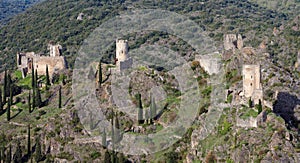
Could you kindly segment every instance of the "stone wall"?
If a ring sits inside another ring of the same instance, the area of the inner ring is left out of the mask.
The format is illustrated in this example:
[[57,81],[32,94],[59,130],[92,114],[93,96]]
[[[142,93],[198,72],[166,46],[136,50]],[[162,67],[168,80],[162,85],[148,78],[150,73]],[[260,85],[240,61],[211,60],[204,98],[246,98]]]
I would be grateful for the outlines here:
[[50,56],[41,56],[38,54],[33,53],[35,52],[22,53],[18,53],[17,56],[17,66],[22,72],[22,77],[26,77],[27,74],[32,72],[32,63],[34,69],[37,70],[38,75],[45,75],[46,73],[46,66],[48,66],[48,71],[50,76],[52,77],[52,74],[57,71],[64,69],[68,68],[67,67],[65,59],[61,54],[61,49],[62,49],[61,45],[55,45],[51,43],[49,44]]
[[64,56],[54,57],[41,56],[39,57],[34,58],[34,67],[39,75],[45,75],[46,73],[46,66],[48,66],[49,75],[52,76],[53,73],[55,72],[66,68],[66,64]]

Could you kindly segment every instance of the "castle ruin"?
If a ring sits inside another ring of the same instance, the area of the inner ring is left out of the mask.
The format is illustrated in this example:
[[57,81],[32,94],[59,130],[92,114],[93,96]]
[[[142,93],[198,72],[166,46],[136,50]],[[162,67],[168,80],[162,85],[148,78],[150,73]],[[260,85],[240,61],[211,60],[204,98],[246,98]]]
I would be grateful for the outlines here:
[[250,98],[253,100],[254,104],[258,104],[260,100],[262,103],[263,101],[263,91],[261,82],[261,78],[260,65],[243,65],[242,73],[243,75],[243,93],[246,98]]
[[65,59],[62,55],[61,57],[61,52],[62,46],[58,44],[59,45],[55,45],[51,43],[47,46],[50,51],[50,56],[42,56],[39,54],[35,54],[34,52],[20,53],[17,54],[17,68],[21,70],[23,78],[27,76],[27,74],[32,72],[32,68],[37,71],[38,75],[45,75],[46,73],[46,66],[48,66],[48,71],[51,78],[52,74],[57,71],[65,69],[67,67]]
[[237,34],[228,34],[224,35],[224,49],[227,50],[231,50],[235,51],[233,50],[237,49],[241,50],[243,47],[243,42],[241,34],[235,35]]
[[132,57],[131,59],[128,53],[128,41],[126,40],[118,40],[117,38],[116,43],[116,66],[118,71],[121,71],[126,69],[131,68],[132,64]]

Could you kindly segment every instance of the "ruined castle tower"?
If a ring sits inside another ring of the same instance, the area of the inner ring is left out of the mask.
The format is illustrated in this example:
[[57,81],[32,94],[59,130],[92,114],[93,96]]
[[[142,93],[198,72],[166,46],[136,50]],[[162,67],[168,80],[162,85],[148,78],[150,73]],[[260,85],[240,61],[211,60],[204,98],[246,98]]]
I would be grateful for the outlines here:
[[130,57],[129,58],[128,49],[128,41],[126,40],[116,40],[116,65],[118,70],[123,70],[128,68],[131,67],[132,63],[132,61]]
[[31,73],[32,68],[36,71],[37,71],[39,75],[45,75],[46,73],[46,67],[48,67],[48,71],[50,76],[51,77],[53,73],[67,68],[67,64],[65,60],[64,56],[61,55],[61,52],[62,46],[58,44],[57,45],[50,43],[48,47],[50,51],[50,56],[42,56],[39,54],[35,54],[34,52],[20,53],[17,54],[17,65],[19,69],[22,73],[23,79],[29,73]]
[[254,102],[254,104],[258,104],[260,99],[262,103],[263,101],[263,91],[261,82],[261,78],[260,65],[243,65],[243,71],[242,69],[243,79],[243,92],[245,97],[248,98],[252,97],[251,98]]
[[61,56],[61,54],[62,46],[58,44],[56,45],[55,45],[51,43],[47,45],[49,46],[48,47],[50,51],[50,56],[53,57]]
[[227,50],[233,50],[237,49],[241,50],[243,47],[243,42],[241,34],[235,35],[237,34],[225,34],[224,37],[224,49]]

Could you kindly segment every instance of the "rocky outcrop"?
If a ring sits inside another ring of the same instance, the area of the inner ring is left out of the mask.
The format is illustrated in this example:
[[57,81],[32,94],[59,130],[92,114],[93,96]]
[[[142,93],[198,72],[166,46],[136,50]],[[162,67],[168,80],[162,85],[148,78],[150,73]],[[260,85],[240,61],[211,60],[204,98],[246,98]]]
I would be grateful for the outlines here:
[[196,57],[196,61],[199,61],[201,67],[210,75],[214,74],[218,74],[220,70],[222,65],[221,62],[221,54],[217,52],[214,53],[206,55],[197,55]]

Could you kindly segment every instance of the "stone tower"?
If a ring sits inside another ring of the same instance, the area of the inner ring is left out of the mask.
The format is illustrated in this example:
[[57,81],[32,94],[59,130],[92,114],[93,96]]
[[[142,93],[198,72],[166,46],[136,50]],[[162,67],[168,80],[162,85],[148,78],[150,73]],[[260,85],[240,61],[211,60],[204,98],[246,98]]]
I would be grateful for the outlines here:
[[243,92],[245,97],[248,98],[252,97],[251,98],[254,102],[254,104],[258,104],[260,99],[262,103],[263,101],[263,91],[261,83],[261,78],[260,65],[243,65],[243,71],[242,69],[243,79]]
[[241,34],[235,35],[237,34],[225,34],[224,37],[224,49],[227,50],[233,50],[237,49],[241,50],[243,47],[243,40]]
[[128,41],[126,40],[116,40],[116,66],[118,70],[121,70],[126,69],[131,67],[132,63],[132,61],[130,57],[129,58],[128,49]]
[[50,56],[52,57],[56,57],[61,56],[61,54],[62,46],[58,44],[56,45],[55,45],[51,43],[48,45],[48,47],[50,51]]
[[128,57],[129,59],[128,52],[128,41],[126,40],[116,40],[116,54],[117,64],[120,64],[118,63],[125,61]]

